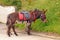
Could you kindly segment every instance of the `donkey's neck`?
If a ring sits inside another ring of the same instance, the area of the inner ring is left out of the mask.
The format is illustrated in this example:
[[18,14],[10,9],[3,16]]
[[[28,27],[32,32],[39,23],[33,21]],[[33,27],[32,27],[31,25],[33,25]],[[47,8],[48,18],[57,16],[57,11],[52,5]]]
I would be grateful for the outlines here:
[[40,18],[40,14],[38,14],[35,16],[37,20],[38,19]]

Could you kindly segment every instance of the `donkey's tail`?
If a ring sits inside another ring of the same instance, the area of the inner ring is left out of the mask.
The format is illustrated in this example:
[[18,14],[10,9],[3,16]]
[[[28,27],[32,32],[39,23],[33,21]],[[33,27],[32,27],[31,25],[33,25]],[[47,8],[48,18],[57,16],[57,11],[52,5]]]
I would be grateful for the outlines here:
[[6,22],[6,25],[8,25],[8,22]]
[[8,17],[6,24],[7,25],[11,24],[10,23],[10,19]]
[[6,25],[8,25],[9,24],[7,19]]

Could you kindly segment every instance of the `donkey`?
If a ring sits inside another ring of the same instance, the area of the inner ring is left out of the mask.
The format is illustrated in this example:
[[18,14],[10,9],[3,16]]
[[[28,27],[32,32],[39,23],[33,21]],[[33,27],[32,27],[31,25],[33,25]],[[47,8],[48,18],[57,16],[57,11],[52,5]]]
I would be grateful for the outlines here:
[[[29,11],[30,15],[30,17],[31,18],[27,19],[24,20],[24,17],[23,20],[24,21],[27,21],[28,24],[29,22],[29,24],[26,29],[27,30],[27,34],[30,35],[31,34],[30,31],[31,26],[32,22],[36,22],[34,21],[40,18],[41,18],[42,22],[45,22],[43,23],[47,22],[45,13],[46,13],[47,10],[40,10],[36,9],[32,11]],[[15,30],[15,26],[14,28],[15,25],[14,25],[16,21],[16,20],[21,21],[22,21],[22,20],[20,20],[19,16],[19,12],[16,12],[9,14],[7,18],[7,23],[6,24],[8,27],[7,33],[10,38],[11,32],[10,33],[11,28],[12,28],[15,35],[18,36],[18,35]]]

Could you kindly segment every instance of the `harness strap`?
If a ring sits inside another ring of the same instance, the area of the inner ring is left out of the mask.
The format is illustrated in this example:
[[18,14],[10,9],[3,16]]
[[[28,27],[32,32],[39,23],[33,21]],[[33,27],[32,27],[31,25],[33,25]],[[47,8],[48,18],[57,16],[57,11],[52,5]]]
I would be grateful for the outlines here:
[[34,13],[32,11],[31,14],[31,19],[33,15],[33,19],[36,20],[36,17]]

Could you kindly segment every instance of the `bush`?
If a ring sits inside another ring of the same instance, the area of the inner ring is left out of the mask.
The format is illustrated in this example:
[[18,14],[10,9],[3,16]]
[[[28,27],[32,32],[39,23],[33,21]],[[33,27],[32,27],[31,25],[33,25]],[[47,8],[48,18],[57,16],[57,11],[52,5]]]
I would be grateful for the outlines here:
[[1,3],[0,4],[6,6],[16,6],[16,9],[17,11],[21,9],[22,5],[21,0],[1,0]]

